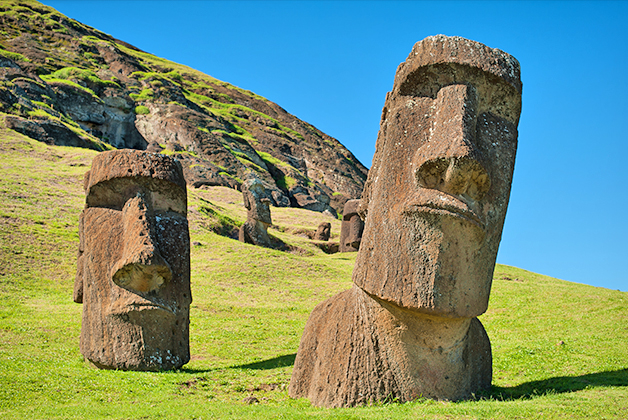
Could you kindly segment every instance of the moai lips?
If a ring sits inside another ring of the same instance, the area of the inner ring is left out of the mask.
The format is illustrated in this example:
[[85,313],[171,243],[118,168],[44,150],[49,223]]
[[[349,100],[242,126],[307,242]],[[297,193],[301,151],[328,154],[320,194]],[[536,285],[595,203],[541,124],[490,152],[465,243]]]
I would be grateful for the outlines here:
[[102,368],[130,370],[162,370],[178,368],[189,361],[189,306],[191,302],[189,234],[186,216],[187,204],[185,184],[180,164],[167,156],[131,150],[120,150],[101,153],[95,157],[91,169],[85,176],[86,206],[80,217],[79,226],[80,241],[74,300],[84,304],[80,345],[82,354],[95,365]]
[[491,386],[492,364],[490,341],[477,317],[487,309],[494,267],[509,198],[517,141],[517,128],[521,107],[521,88],[519,63],[506,53],[466,39],[439,35],[417,42],[405,62],[398,67],[392,91],[386,96],[375,153],[358,211],[366,222],[353,274],[354,287],[316,306],[307,322],[297,355],[289,390],[291,397],[308,397],[314,405],[330,407],[349,406],[387,399],[396,399],[401,402],[423,397],[447,400],[463,399]]

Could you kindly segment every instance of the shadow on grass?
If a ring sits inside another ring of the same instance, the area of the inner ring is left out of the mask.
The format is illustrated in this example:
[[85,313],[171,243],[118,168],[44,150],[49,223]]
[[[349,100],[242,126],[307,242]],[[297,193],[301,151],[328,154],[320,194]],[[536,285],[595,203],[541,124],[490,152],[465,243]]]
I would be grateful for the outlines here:
[[235,366],[232,368],[251,369],[262,370],[279,368],[293,365],[296,357],[296,353],[292,354],[284,355],[270,359],[254,363],[247,364],[243,365]]
[[571,392],[582,390],[588,388],[611,386],[628,386],[628,369],[622,369],[620,370],[608,371],[589,374],[578,376],[568,376],[556,377],[543,380],[527,382],[514,387],[505,387],[493,386],[490,392],[482,396],[485,398],[504,400],[509,400],[528,399],[537,396]]
[[[514,387],[508,387],[492,386],[491,391],[479,394],[476,399],[511,401],[529,399],[540,396],[579,391],[588,388],[615,386],[628,386],[628,369],[617,370],[594,373],[578,376],[567,376],[555,377],[542,380],[527,382]],[[294,365],[296,353],[276,357],[258,362],[240,365],[219,369],[205,369],[201,370],[184,368],[180,370],[187,373],[198,373],[226,369],[247,369],[264,370],[285,367]]]
[[262,370],[279,368],[293,365],[296,357],[296,353],[292,354],[289,354],[258,362],[247,364],[219,368],[199,369],[193,369],[184,367],[179,370],[180,372],[196,374],[222,370],[235,369],[249,369]]

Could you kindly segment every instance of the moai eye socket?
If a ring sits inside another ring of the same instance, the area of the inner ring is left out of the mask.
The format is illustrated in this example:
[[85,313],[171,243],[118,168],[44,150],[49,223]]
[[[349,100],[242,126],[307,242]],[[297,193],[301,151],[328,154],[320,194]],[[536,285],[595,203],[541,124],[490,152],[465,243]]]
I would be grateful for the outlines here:
[[178,213],[185,217],[187,210],[187,200],[184,191],[178,186],[164,180],[148,178],[116,178],[100,182],[90,187],[86,201],[86,207],[95,207],[108,208],[121,211],[126,203],[141,193],[150,205],[153,212],[157,213],[172,212]]

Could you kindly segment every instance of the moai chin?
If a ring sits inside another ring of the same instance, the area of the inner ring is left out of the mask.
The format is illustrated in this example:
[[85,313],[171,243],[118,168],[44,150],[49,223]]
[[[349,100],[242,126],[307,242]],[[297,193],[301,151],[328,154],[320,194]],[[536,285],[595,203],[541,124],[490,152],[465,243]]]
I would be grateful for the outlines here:
[[308,397],[314,405],[330,407],[350,406],[388,399],[403,402],[421,397],[458,401],[490,387],[492,378],[492,359],[489,338],[477,317],[486,311],[497,252],[509,198],[517,141],[517,128],[521,107],[520,63],[506,53],[467,39],[438,35],[416,43],[407,60],[398,67],[392,91],[387,94],[374,156],[359,210],[365,221],[365,229],[353,274],[354,287],[318,305],[309,317],[298,351],[289,390],[290,397]]
[[343,220],[341,226],[340,244],[339,248],[340,252],[355,252],[359,250],[364,227],[364,223],[359,214],[358,215],[358,210],[361,200],[355,199],[346,201],[343,210]]
[[267,232],[268,227],[272,224],[270,209],[270,199],[266,197],[266,191],[261,181],[257,178],[252,176],[243,183],[241,189],[242,191],[244,204],[247,209],[247,221],[239,228],[239,241],[261,246],[271,247],[271,242]]
[[101,153],[94,158],[91,169],[85,176],[86,205],[79,218],[79,251],[73,301],[83,304],[80,350],[84,357],[100,368],[147,371],[177,369],[189,361],[189,307],[192,300],[190,286],[190,246],[187,213],[186,185],[180,163],[168,156],[133,150],[118,150]]

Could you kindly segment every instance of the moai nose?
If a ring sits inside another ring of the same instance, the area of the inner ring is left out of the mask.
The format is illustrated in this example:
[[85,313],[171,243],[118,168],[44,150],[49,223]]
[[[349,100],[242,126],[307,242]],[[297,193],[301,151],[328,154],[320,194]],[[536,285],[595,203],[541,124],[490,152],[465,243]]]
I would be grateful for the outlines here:
[[452,195],[459,196],[465,195],[476,201],[481,200],[490,188],[490,179],[487,172],[477,160],[465,156],[454,158],[442,158],[430,160],[424,163],[417,172],[417,179],[419,186],[424,188],[435,189]]
[[157,290],[172,279],[172,272],[170,267],[161,255],[155,241],[155,233],[152,225],[154,223],[149,205],[141,193],[126,202],[122,211],[123,223],[123,235],[122,242],[124,247],[123,256],[114,266],[112,270],[112,280],[121,287],[136,292],[148,293]]
[[488,173],[481,163],[481,157],[475,144],[477,113],[477,96],[474,87],[460,84],[443,87],[439,92],[434,104],[436,109],[429,140],[425,145],[418,150],[413,160],[416,170],[415,174],[419,187],[435,189],[454,195],[461,196],[465,195],[476,201],[481,199],[488,191],[491,183]]

